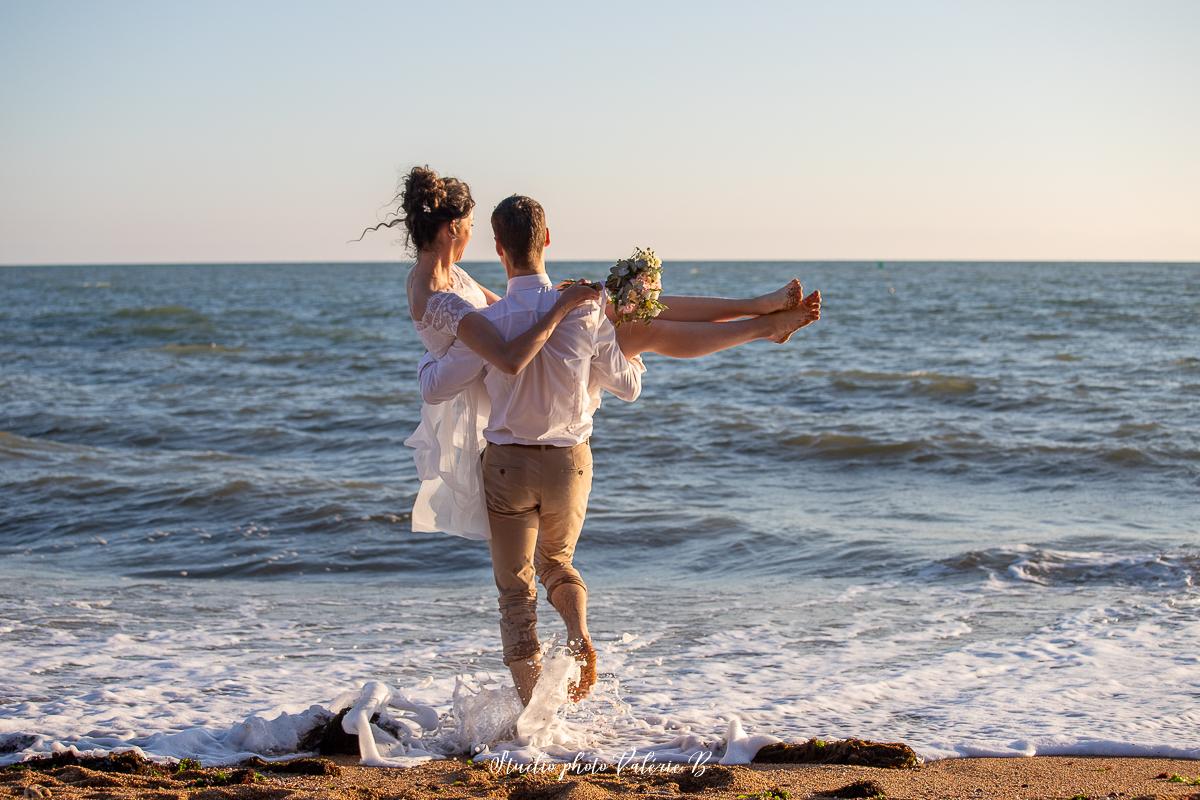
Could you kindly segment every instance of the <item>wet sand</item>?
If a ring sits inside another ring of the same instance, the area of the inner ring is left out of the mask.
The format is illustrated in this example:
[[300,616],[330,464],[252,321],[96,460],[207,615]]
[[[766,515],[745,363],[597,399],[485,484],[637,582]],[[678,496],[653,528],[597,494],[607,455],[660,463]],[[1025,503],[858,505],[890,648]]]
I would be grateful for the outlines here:
[[653,798],[712,798],[774,800],[840,796],[902,798],[1064,798],[1200,798],[1200,786],[1170,781],[1169,776],[1200,777],[1200,760],[1064,757],[947,759],[912,769],[802,764],[755,764],[731,767],[706,765],[702,772],[685,766],[676,773],[642,770],[627,764],[618,775],[613,767],[591,774],[561,774],[558,769],[525,773],[454,759],[435,761],[406,769],[361,767],[352,755],[325,759],[303,759],[283,765],[253,765],[243,768],[178,770],[174,767],[151,767],[136,775],[66,765],[45,770],[10,768],[0,772],[0,797],[107,798],[152,798],[156,800],[217,800],[224,798],[311,800],[318,798],[395,800],[420,798],[502,800],[601,800],[625,796]]

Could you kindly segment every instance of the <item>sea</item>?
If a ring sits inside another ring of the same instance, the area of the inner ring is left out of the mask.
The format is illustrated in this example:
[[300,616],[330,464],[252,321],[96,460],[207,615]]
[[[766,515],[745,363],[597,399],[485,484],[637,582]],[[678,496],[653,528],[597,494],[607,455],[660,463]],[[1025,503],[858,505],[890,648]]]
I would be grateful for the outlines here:
[[[58,751],[138,748],[148,756],[231,763],[252,754],[281,759],[302,750],[305,732],[344,706],[383,712],[367,733],[383,764],[453,754],[614,757],[629,751],[743,761],[764,741],[851,738],[907,742],[924,758],[1050,754],[1200,757],[1200,265],[1138,263],[666,262],[666,294],[745,296],[774,290],[795,275],[824,298],[822,319],[783,345],[763,341],[691,361],[647,355],[642,397],[630,405],[609,397],[596,415],[594,489],[575,561],[590,588],[589,625],[599,653],[599,685],[583,704],[547,704],[537,725],[522,729],[500,654],[496,597],[486,543],[409,529],[417,482],[407,438],[420,418],[416,366],[423,351],[407,313],[404,263],[130,265],[0,268],[0,764]],[[542,595],[539,626],[550,664],[561,674],[563,626]],[[552,277],[604,277],[605,262],[554,262]],[[482,284],[504,291],[500,265],[464,264]]]

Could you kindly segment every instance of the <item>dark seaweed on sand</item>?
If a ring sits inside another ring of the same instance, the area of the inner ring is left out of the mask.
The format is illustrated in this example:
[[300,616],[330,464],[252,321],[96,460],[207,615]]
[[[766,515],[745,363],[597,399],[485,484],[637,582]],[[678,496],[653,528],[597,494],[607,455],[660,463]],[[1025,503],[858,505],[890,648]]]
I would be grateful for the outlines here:
[[780,743],[763,746],[753,759],[753,763],[795,763],[838,764],[899,769],[910,769],[920,766],[920,759],[912,748],[902,743],[874,742],[852,738],[843,740],[828,742],[818,739],[812,739],[802,743]]

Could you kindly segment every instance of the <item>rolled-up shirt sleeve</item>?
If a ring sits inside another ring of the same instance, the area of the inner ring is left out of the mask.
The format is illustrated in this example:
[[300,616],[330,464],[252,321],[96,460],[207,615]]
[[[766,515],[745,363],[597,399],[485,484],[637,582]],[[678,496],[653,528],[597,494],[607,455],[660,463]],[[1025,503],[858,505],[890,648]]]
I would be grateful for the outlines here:
[[628,360],[621,351],[617,341],[615,327],[601,311],[595,338],[594,352],[591,364],[592,378],[598,386],[624,401],[632,402],[640,396],[642,375],[646,371],[639,355]]
[[442,357],[435,358],[427,352],[418,365],[419,381],[423,400],[427,403],[434,404],[450,400],[482,375],[486,364],[485,360],[460,341],[456,341]]

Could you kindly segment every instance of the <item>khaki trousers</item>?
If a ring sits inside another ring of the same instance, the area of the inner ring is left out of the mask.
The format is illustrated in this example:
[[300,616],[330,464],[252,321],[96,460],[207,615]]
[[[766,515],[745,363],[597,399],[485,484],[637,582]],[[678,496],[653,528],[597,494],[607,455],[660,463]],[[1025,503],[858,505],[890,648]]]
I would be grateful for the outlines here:
[[483,481],[491,531],[490,545],[495,582],[499,592],[500,623],[505,665],[534,656],[539,648],[536,626],[537,592],[534,575],[542,582],[552,603],[555,589],[568,582],[586,589],[586,585],[571,562],[584,520],[592,482],[592,458],[588,442],[572,447],[552,447],[488,444],[483,453]]

